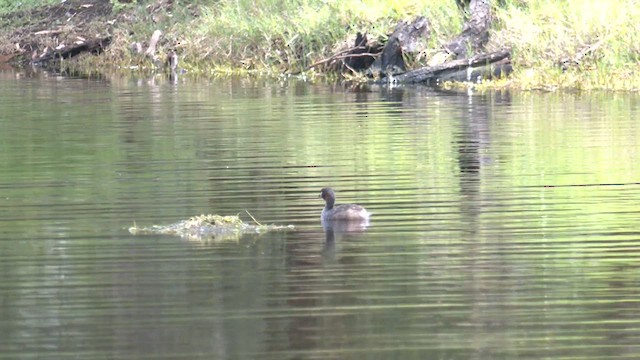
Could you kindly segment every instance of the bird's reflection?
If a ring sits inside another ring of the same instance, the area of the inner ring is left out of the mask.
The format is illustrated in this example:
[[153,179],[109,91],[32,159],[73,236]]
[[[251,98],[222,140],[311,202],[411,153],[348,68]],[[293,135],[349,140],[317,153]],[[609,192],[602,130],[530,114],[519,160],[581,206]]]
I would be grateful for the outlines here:
[[346,237],[356,236],[366,231],[367,228],[370,224],[368,219],[347,221],[343,220],[328,220],[322,219],[322,224],[325,235],[325,241],[323,251],[324,255],[333,255],[335,252],[335,246],[336,240],[341,240]]

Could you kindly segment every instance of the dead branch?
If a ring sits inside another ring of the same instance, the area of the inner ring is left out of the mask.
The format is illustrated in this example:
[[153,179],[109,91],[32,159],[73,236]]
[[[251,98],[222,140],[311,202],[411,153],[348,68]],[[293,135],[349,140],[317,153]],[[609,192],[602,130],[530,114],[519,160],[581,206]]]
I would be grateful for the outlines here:
[[[365,56],[370,57],[377,57],[381,54],[367,53],[349,54],[345,54],[351,51],[360,49],[364,49],[364,47],[355,47],[342,51],[329,57],[316,62],[306,67],[303,71],[305,71],[324,64],[329,63],[336,60],[340,60],[352,58],[365,57]],[[298,74],[302,71],[294,73],[294,74]]]

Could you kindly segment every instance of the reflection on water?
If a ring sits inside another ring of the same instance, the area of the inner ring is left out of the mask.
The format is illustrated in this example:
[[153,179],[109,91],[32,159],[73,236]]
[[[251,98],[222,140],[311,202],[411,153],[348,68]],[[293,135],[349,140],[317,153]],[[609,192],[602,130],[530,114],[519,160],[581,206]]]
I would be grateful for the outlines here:
[[[3,71],[0,78],[0,348],[6,358],[164,358],[381,359],[396,358],[497,359],[582,358],[634,359],[640,357],[639,257],[640,253],[640,193],[638,101],[637,95],[501,93],[471,96],[419,88],[371,88],[357,92],[336,86],[237,80],[213,82],[66,79],[39,74],[29,77]],[[295,224],[297,231],[224,241],[199,242],[162,236],[133,237],[125,229],[133,224],[172,223],[200,213],[243,214],[246,209],[262,223]],[[321,226],[318,190],[331,185],[340,193],[340,201],[360,203],[373,213],[370,224]]]

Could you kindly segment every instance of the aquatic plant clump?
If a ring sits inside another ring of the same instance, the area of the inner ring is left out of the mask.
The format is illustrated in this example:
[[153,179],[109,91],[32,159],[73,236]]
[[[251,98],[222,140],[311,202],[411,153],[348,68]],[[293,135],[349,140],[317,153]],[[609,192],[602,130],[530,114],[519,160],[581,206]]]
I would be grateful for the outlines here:
[[139,227],[136,225],[128,229],[130,233],[136,235],[148,235],[153,234],[172,235],[195,240],[239,240],[243,235],[250,234],[260,234],[271,231],[276,231],[291,230],[295,228],[291,225],[286,226],[278,225],[264,225],[256,222],[256,224],[248,224],[244,222],[237,216],[225,216],[210,214],[203,214],[169,225],[153,225],[149,227]]

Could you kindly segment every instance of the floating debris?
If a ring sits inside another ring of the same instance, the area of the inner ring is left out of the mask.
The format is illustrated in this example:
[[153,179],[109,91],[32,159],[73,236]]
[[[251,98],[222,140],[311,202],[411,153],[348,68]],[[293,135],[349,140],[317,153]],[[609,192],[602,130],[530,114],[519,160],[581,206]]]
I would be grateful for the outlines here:
[[164,226],[160,225],[153,225],[149,227],[139,227],[136,225],[128,229],[130,233],[136,235],[148,235],[152,234],[173,235],[178,236],[192,240],[208,241],[233,240],[239,240],[244,234],[260,234],[271,231],[275,231],[294,230],[293,225],[284,226],[278,225],[264,225],[259,223],[254,219],[256,225],[244,223],[238,216],[225,216],[209,214],[203,214],[172,224]]

